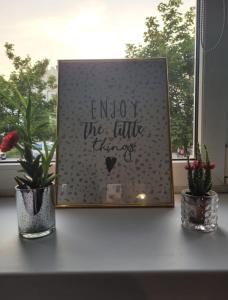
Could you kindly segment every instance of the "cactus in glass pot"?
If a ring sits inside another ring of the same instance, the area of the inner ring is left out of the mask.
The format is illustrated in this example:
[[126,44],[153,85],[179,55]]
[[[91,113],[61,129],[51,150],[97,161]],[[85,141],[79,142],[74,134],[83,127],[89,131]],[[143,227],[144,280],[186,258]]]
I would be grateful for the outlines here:
[[206,145],[204,145],[205,153],[205,161],[202,160],[202,154],[200,150],[199,144],[197,144],[196,151],[196,158],[191,164],[188,155],[187,160],[187,164],[185,168],[188,172],[188,177],[189,193],[194,196],[201,196],[205,195],[211,190],[212,186],[211,170],[215,168],[215,164],[210,162],[208,151]]
[[212,181],[211,170],[215,168],[215,164],[210,162],[207,148],[204,144],[204,160],[203,160],[199,145],[197,143],[196,152],[196,159],[191,163],[188,156],[187,160],[187,164],[185,168],[188,172],[188,181],[189,189],[182,192],[181,205],[181,218],[183,227],[189,229],[193,229],[201,231],[206,232],[214,231],[217,227],[217,223],[218,215],[217,216],[218,204],[219,199],[216,192],[212,191]]

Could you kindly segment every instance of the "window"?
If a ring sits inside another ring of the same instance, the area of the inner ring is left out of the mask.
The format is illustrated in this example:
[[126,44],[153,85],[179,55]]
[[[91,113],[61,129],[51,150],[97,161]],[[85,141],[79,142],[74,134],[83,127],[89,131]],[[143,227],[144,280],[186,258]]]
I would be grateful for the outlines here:
[[[7,18],[3,18],[4,26],[8,28],[7,34],[3,33],[6,42],[5,46],[1,45],[1,55],[4,59],[0,72],[0,89],[7,99],[1,96],[1,104],[0,111],[1,115],[0,130],[1,136],[14,129],[16,125],[20,123],[20,108],[16,105],[17,97],[7,85],[8,81],[15,83],[22,94],[27,97],[26,80],[29,78],[33,100],[33,125],[47,124],[35,133],[38,145],[43,139],[52,142],[55,137],[57,89],[56,85],[57,73],[56,66],[58,58],[136,58],[167,57],[169,68],[169,87],[171,115],[171,130],[172,150],[174,159],[186,157],[186,150],[192,153],[193,137],[194,90],[194,56],[195,34],[195,0],[185,0],[183,6],[180,2],[167,0],[153,1],[144,0],[142,1],[127,1],[121,4],[115,1],[106,1],[94,2],[80,1],[76,3],[70,0],[68,4],[61,2],[55,6],[55,10],[46,3],[45,10],[34,1],[30,1],[26,9],[21,5],[12,10],[21,12],[9,22]],[[14,149],[8,153],[0,156],[1,161],[14,161],[20,154]],[[5,3],[3,10],[9,9],[12,3]],[[25,56],[28,51],[32,57]],[[50,64],[47,60],[42,58],[50,58]],[[11,45],[12,40],[16,46]],[[26,18],[23,16],[26,10]]]
[[[185,91],[176,89],[177,95],[173,99],[174,104],[171,108],[172,125],[172,148],[175,158],[184,158],[186,148],[190,149],[194,141],[194,136],[199,132],[199,140],[208,145],[213,160],[218,161],[216,171],[216,184],[221,185],[224,178],[225,138],[227,136],[225,111],[227,111],[226,101],[227,97],[225,69],[227,56],[225,53],[227,45],[225,38],[226,27],[220,46],[213,50],[213,55],[203,53],[198,39],[197,46],[200,54],[199,75],[199,89],[197,83],[196,90],[199,95],[199,128],[195,124],[198,120],[193,106],[194,100],[194,74],[193,65],[198,61],[194,57],[194,24],[188,19],[188,25],[191,30],[183,33],[182,39],[187,38],[189,49],[185,52],[179,52],[183,55],[186,72],[178,74],[179,62],[172,55],[178,45],[173,38],[173,44],[169,41],[168,45],[174,48],[164,47],[164,41],[160,49],[156,43],[152,43],[150,37],[156,34],[161,38],[161,32],[165,27],[156,27],[156,19],[146,17],[157,17],[159,26],[162,22],[161,12],[157,10],[159,3],[164,3],[159,10],[164,10],[169,0],[159,0],[127,1],[120,3],[116,1],[58,1],[54,7],[47,4],[41,6],[37,1],[25,1],[21,3],[14,1],[2,5],[0,54],[1,60],[0,73],[7,80],[12,68],[5,54],[3,44],[7,42],[15,44],[15,54],[23,59],[29,52],[33,62],[47,57],[50,61],[48,69],[51,75],[56,75],[56,60],[67,58],[118,58],[129,56],[160,55],[159,52],[171,59],[170,71],[170,79],[179,74],[184,80]],[[10,185],[11,191],[14,184],[13,178],[18,167],[14,164],[0,164],[0,190],[6,190]],[[217,19],[207,23],[216,24],[222,20],[221,6],[224,1],[213,1],[205,7],[205,14],[209,17],[214,14]],[[174,161],[174,184],[180,188],[184,186],[186,182],[185,174],[182,161]],[[0,102],[0,133],[6,133],[12,123],[1,117],[6,113],[10,113],[10,107],[6,108],[1,97]],[[54,133],[56,106],[54,104],[46,117]],[[56,90],[47,88],[43,94],[44,106],[55,96]],[[196,7],[196,0],[184,0],[179,12],[186,13],[191,6]],[[170,14],[166,19],[170,24],[170,32],[166,30],[166,34],[173,34],[174,25]],[[205,37],[207,39],[217,34],[217,27],[213,26]],[[200,3],[206,1],[197,1],[198,21],[200,14]],[[8,20],[8,10],[15,12],[15,16]],[[181,39],[181,34],[178,29],[175,33]],[[198,68],[194,69],[198,79]],[[51,141],[51,134],[45,138]],[[177,126],[181,119],[185,122]],[[171,92],[175,96],[175,88]],[[152,47],[150,53],[148,46]],[[214,100],[219,101],[219,106]],[[187,130],[185,135],[184,125]],[[38,137],[36,142],[41,142]],[[214,73],[209,71],[213,68]],[[171,65],[175,66],[173,71]],[[177,115],[175,120],[175,111]]]

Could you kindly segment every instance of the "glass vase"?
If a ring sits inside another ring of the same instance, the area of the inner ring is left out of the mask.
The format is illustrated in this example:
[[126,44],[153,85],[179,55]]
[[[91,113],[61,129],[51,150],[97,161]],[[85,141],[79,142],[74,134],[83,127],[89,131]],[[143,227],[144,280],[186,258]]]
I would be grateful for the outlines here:
[[20,189],[16,186],[16,200],[18,221],[18,225],[19,233],[22,237],[30,239],[43,237],[51,233],[55,230],[55,212],[54,191],[54,187],[55,186],[51,185],[43,188],[31,189]]
[[218,208],[218,202],[219,200],[217,192],[211,191],[207,194],[202,196],[195,196],[191,195],[188,191],[182,191],[181,196],[181,217],[182,225],[184,228],[202,231],[205,232],[209,232],[213,231],[217,228],[217,224],[218,214],[217,216]]

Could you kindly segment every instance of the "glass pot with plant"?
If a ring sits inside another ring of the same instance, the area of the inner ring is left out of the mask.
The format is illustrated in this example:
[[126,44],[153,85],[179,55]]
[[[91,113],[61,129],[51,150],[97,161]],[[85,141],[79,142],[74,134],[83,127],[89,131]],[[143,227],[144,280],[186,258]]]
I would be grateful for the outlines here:
[[212,190],[212,183],[211,170],[215,168],[215,164],[210,162],[207,148],[204,144],[205,161],[203,161],[202,156],[200,149],[199,144],[197,144],[196,151],[196,159],[191,163],[188,155],[187,160],[187,164],[185,167],[188,173],[188,183],[189,189],[182,191],[181,198],[181,216],[182,224],[184,228],[193,229],[208,232],[215,230],[217,227],[217,218],[218,203],[219,199],[217,193]]
[[17,184],[16,189],[16,198],[18,221],[19,234],[25,238],[38,238],[49,234],[55,230],[55,208],[53,186],[56,175],[50,172],[50,169],[53,156],[55,152],[56,141],[50,149],[45,141],[43,143],[44,147],[44,151],[42,151],[36,147],[36,142],[33,137],[40,129],[47,125],[46,123],[33,128],[31,123],[32,105],[32,101],[29,92],[27,97],[23,97],[17,89],[13,87],[16,91],[20,104],[21,118],[20,126],[17,126],[15,130],[7,134],[2,140],[0,147],[1,152],[7,152],[14,148],[18,150],[21,158],[18,161],[21,167],[20,173],[21,175],[16,176],[15,180]]

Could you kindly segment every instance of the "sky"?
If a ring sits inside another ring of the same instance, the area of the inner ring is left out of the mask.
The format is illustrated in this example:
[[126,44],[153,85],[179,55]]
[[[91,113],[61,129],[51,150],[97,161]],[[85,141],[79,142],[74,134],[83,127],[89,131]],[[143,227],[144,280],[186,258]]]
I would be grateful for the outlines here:
[[[25,56],[28,54],[35,60],[46,58],[50,59],[50,64],[56,67],[56,60],[61,59],[110,58],[121,58],[125,57],[126,43],[138,43],[143,42],[143,33],[146,29],[145,24],[145,20],[147,16],[157,15],[157,5],[163,0],[51,0],[9,0],[11,1],[0,0],[0,74],[8,76],[12,68],[4,52],[4,45],[6,41],[15,44],[16,55]],[[195,0],[184,0],[183,10],[195,5]]]

